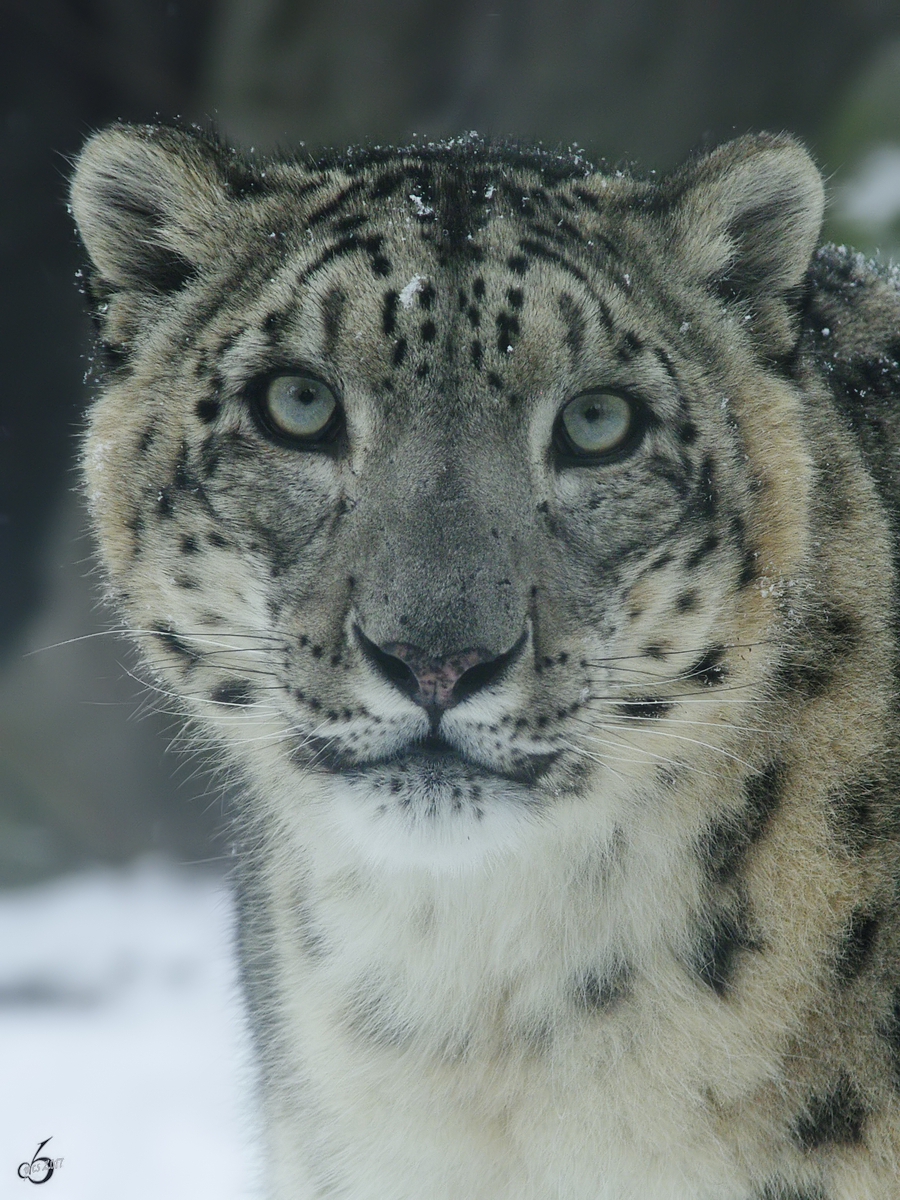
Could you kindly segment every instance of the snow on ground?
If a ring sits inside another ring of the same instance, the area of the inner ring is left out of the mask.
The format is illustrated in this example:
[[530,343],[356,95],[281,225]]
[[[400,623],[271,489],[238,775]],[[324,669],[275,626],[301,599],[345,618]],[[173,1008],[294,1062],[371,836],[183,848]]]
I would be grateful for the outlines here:
[[[252,1105],[252,1073],[231,945],[233,912],[229,891],[219,876],[146,859],[127,869],[97,869],[32,888],[0,893],[0,1200],[161,1200],[257,1200],[260,1156]],[[17,1172],[47,1137],[51,1139],[40,1154],[64,1160],[38,1193]]]

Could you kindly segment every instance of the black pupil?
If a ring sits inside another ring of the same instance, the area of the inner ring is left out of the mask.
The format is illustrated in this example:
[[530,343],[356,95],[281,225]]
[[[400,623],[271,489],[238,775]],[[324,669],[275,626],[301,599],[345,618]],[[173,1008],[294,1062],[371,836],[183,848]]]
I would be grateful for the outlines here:
[[314,403],[317,397],[314,389],[308,386],[296,390],[296,401],[302,405],[310,405]]

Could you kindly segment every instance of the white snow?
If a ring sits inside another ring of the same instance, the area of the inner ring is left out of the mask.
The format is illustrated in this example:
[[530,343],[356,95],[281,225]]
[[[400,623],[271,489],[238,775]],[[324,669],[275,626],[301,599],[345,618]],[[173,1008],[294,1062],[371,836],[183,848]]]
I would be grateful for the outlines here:
[[37,887],[0,893],[0,1197],[28,1196],[29,1181],[16,1179],[18,1164],[30,1161],[41,1141],[50,1138],[42,1153],[63,1163],[44,1184],[43,1200],[253,1200],[261,1196],[259,1151],[253,1104],[252,1070],[232,950],[233,903],[219,876],[146,859],[128,869],[97,869]]
[[433,207],[426,205],[421,196],[413,193],[409,195],[409,199],[413,203],[417,216],[423,216],[432,215],[434,211]]
[[405,308],[411,307],[415,294],[422,290],[426,281],[425,277],[415,274],[404,287],[399,294],[399,302]]

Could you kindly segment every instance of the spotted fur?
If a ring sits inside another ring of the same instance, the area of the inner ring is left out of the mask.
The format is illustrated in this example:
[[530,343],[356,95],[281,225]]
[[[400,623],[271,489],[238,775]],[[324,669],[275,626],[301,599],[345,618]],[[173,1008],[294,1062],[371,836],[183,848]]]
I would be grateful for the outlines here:
[[[84,450],[85,481],[111,589],[156,679],[246,781],[237,823],[243,973],[256,1033],[273,1196],[285,1200],[889,1200],[900,1177],[900,997],[897,780],[900,304],[895,276],[842,249],[818,249],[823,185],[807,154],[788,137],[744,137],[656,182],[599,173],[581,159],[464,141],[322,158],[247,159],[195,132],[120,125],[91,138],[78,163],[71,201],[92,265],[99,385]],[[564,408],[592,388],[627,397],[632,424],[616,455],[585,461],[559,431]],[[293,371],[322,382],[338,405],[320,442],[301,441],[272,420],[267,388]]]

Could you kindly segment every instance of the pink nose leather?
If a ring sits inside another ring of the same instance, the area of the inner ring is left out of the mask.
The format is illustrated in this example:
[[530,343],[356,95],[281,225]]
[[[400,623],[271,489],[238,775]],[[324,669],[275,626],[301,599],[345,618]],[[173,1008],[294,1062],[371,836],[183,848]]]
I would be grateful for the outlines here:
[[417,681],[419,690],[417,701],[425,707],[448,708],[453,703],[452,694],[454,687],[463,674],[472,667],[491,660],[492,655],[477,649],[469,650],[443,658],[429,656],[416,647],[405,643],[392,642],[384,644],[381,648],[384,652],[400,660],[411,670]]

